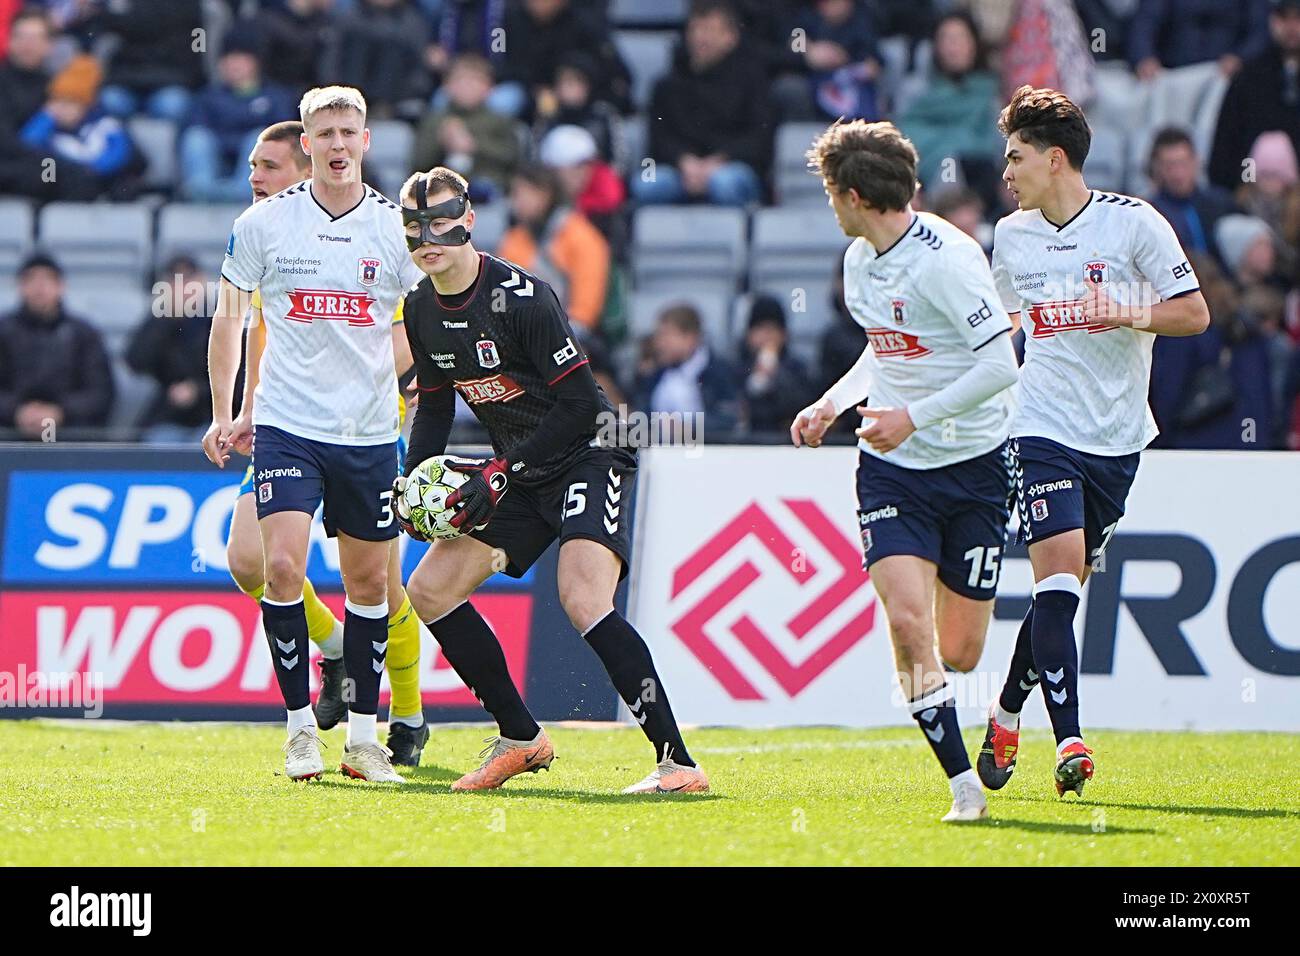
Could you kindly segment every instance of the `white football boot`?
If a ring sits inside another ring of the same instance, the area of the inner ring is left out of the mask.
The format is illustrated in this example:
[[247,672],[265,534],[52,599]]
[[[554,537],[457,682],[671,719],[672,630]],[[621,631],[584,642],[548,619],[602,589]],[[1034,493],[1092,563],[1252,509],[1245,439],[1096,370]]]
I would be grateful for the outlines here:
[[978,820],[988,817],[988,809],[986,800],[981,787],[975,783],[967,781],[957,785],[952,806],[949,812],[942,818],[942,822],[965,822]]
[[405,779],[394,770],[391,761],[391,751],[376,742],[365,742],[354,745],[345,746],[340,770],[348,777],[376,782],[406,783]]
[[285,765],[285,773],[288,778],[295,781],[318,779],[323,775],[324,765],[320,750],[324,744],[318,735],[316,727],[308,725],[300,728],[287,739],[283,747],[286,756]]

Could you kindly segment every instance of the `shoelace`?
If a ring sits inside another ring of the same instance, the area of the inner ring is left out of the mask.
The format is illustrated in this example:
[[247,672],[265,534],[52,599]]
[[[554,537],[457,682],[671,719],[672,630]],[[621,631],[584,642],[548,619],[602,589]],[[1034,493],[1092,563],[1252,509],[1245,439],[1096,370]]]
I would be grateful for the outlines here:
[[510,749],[501,736],[493,736],[483,740],[488,746],[478,754],[482,761],[479,769],[483,769],[493,760]]
[[309,747],[313,743],[328,750],[328,745],[315,733],[308,729],[297,731],[284,745],[283,749],[287,755],[293,758],[301,758],[310,755]]

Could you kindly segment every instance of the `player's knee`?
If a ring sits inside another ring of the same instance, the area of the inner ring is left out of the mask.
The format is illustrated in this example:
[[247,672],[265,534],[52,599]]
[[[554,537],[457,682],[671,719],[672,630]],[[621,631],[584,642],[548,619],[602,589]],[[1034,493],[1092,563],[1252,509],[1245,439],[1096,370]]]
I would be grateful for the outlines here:
[[265,560],[265,574],[268,593],[276,595],[278,599],[284,599],[292,593],[301,591],[301,586],[305,576],[305,568],[293,555],[286,553],[266,555]]
[[897,651],[910,659],[922,657],[927,649],[933,646],[934,635],[931,618],[922,607],[905,605],[890,607],[887,612],[891,637]]
[[454,578],[443,578],[436,573],[421,573],[426,570],[421,565],[406,583],[406,592],[420,620],[427,623],[443,616],[465,601],[469,596]]
[[963,643],[954,649],[944,649],[942,653],[942,662],[955,672],[966,673],[972,671],[978,665],[982,650],[982,643],[971,640]]
[[249,543],[232,536],[226,548],[227,565],[229,572],[242,591],[251,592],[264,583],[264,564],[260,541],[256,542],[256,547],[250,547]]
[[613,609],[612,602],[602,596],[591,594],[591,587],[584,588],[580,582],[560,587],[560,602],[573,627],[581,633],[587,630]]

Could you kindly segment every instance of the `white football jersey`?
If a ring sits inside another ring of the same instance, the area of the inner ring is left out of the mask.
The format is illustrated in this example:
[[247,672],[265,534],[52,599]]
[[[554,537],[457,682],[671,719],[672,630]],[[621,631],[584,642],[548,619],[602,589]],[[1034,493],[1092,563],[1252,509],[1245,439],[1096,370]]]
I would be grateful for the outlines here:
[[223,277],[244,291],[259,291],[268,338],[254,404],[254,424],[273,426],[303,438],[336,444],[377,445],[397,440],[399,415],[392,343],[393,316],[405,291],[424,276],[408,253],[399,207],[369,187],[356,207],[335,218],[316,202],[307,180],[249,207],[234,223],[222,271]]
[[[895,245],[878,253],[865,238],[856,238],[845,255],[843,268],[846,306],[866,333],[875,368],[869,399],[873,406],[903,407],[938,392],[965,373],[974,361],[973,352],[1011,330],[1011,322],[1000,303],[987,260],[978,244],[946,220],[922,211]],[[863,451],[907,468],[932,469],[967,460],[996,449],[1007,440],[1012,401],[1007,389],[979,404],[955,420],[945,420],[917,430],[888,455],[880,455],[863,440],[858,445]]]
[[1123,305],[1149,304],[1199,290],[1197,279],[1168,221],[1146,202],[1131,197],[1093,190],[1090,200],[1070,221],[1058,227],[1047,220],[1040,210],[1017,210],[996,225],[992,266],[1003,306],[1010,312],[1020,311],[1025,335],[1025,352],[1019,387],[1019,408],[1012,425],[1012,436],[1039,436],[1090,454],[1117,456],[1141,450],[1159,433],[1147,402],[1154,334],[1088,322],[1081,309],[1086,280],[1104,282],[1108,294]]

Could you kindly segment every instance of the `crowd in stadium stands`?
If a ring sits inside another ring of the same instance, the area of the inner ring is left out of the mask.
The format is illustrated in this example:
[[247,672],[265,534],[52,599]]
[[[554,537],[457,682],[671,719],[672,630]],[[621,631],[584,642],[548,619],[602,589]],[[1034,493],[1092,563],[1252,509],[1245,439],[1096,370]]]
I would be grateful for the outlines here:
[[[249,198],[246,158],[261,128],[297,116],[297,99],[312,85],[355,84],[370,103],[368,181],[391,196],[410,170],[446,164],[467,176],[480,221],[475,240],[553,283],[613,400],[647,411],[704,414],[707,436],[760,441],[783,435],[792,416],[846,370],[865,343],[842,300],[840,237],[801,155],[818,128],[838,116],[894,120],[921,152],[919,205],[947,217],[990,249],[993,223],[1014,207],[999,178],[1003,166],[995,119],[1009,92],[1024,82],[1059,87],[1086,108],[1094,129],[1089,184],[1146,197],[1171,221],[1197,271],[1214,320],[1203,336],[1156,340],[1151,401],[1167,448],[1300,449],[1300,0],[217,0],[0,0],[0,296],[0,435],[40,440],[50,434],[190,442],[209,420],[205,351],[212,304],[178,309],[188,289],[210,287],[228,221]],[[152,216],[137,275],[83,276],[85,238],[72,254],[45,227],[51,203],[130,203]],[[222,203],[191,248],[161,235],[168,209]],[[706,228],[668,228],[658,211],[713,211]],[[129,283],[138,299],[96,294]],[[109,313],[136,300],[144,317]],[[472,423],[458,416],[459,436],[473,439]]]

